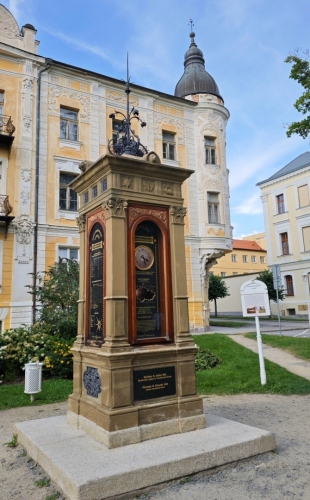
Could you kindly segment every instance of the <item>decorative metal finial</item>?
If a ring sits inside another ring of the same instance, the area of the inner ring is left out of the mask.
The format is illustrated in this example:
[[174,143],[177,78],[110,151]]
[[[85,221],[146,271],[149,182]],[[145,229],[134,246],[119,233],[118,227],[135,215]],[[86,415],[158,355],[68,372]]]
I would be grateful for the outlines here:
[[191,28],[191,33],[193,30],[194,23],[192,19],[191,18],[188,24]]
[[120,122],[114,125],[113,129],[115,133],[114,137],[108,141],[108,146],[109,152],[114,155],[119,156],[124,154],[141,157],[148,153],[147,149],[141,144],[139,136],[135,134],[134,130],[131,127],[131,121],[135,119],[141,122],[141,128],[145,127],[146,123],[139,118],[139,111],[133,107],[130,112],[129,94],[131,93],[130,86],[130,82],[128,58],[128,52],[127,55],[127,78],[125,92],[127,95],[127,112],[126,116],[122,112],[116,111],[108,116],[114,121],[116,115],[121,115],[123,118]]

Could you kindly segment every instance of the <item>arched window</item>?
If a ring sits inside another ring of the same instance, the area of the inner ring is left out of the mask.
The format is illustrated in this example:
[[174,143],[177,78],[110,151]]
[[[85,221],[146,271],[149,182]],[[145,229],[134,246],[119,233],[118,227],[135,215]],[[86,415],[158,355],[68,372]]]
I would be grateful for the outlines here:
[[87,343],[93,345],[99,345],[103,343],[104,337],[104,270],[104,233],[102,225],[98,222],[96,222],[91,229],[89,236],[89,258],[88,281],[89,291],[88,314],[88,322]]
[[289,296],[294,296],[293,282],[292,277],[291,275],[287,275],[285,276],[286,290],[286,295]]
[[162,207],[154,209],[149,206],[140,206],[130,205],[129,210],[129,243],[128,247],[129,265],[128,281],[129,289],[128,303],[129,323],[129,341],[133,344],[148,344],[172,342],[174,337],[171,280],[170,248],[168,226],[167,222],[168,210]]

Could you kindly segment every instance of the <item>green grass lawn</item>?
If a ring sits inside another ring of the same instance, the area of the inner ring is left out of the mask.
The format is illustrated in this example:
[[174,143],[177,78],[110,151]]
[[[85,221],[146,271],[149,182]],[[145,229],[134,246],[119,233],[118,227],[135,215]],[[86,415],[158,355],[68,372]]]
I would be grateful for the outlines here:
[[244,393],[270,393],[287,395],[294,394],[310,394],[310,382],[298,376],[291,373],[272,362],[265,360],[265,364],[267,379],[267,384],[262,386],[260,380],[260,375],[258,355],[238,344],[225,335],[219,334],[193,336],[197,345],[209,349],[220,358],[222,359],[223,363],[210,370],[197,372],[197,385],[198,393],[203,395],[212,394],[222,395]]
[[16,384],[0,385],[0,410],[25,406],[34,406],[65,401],[72,392],[73,388],[73,381],[65,379],[50,379],[42,382],[42,392],[35,395],[35,402],[30,402],[30,395],[24,393],[24,384]]
[[210,323],[210,326],[230,327],[234,327],[236,328],[244,326],[247,326],[248,323],[246,322],[230,321],[232,320],[225,321],[221,320],[218,321],[210,320],[209,325]]
[[[284,336],[274,335],[270,335],[262,334],[262,339],[265,344],[288,351],[295,356],[302,359],[310,360],[310,338],[297,338]],[[256,334],[246,334],[245,336],[252,339],[256,339]]]

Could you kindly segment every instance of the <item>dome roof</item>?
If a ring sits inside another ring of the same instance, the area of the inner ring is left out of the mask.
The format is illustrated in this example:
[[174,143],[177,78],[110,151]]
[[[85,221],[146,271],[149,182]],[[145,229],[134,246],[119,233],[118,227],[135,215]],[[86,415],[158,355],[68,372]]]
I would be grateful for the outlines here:
[[221,98],[217,84],[213,78],[205,69],[205,62],[202,51],[197,46],[194,39],[196,33],[192,32],[190,33],[191,43],[189,48],[186,52],[184,58],[184,72],[175,89],[175,96],[183,98],[188,95],[203,93],[204,94],[212,94]]
[[36,30],[32,24],[26,23],[28,24],[26,24],[22,27],[26,28],[36,31]]

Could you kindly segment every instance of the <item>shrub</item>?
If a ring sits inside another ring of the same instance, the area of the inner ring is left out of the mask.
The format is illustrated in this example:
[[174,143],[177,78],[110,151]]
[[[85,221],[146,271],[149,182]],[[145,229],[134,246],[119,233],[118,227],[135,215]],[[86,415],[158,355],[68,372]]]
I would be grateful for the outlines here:
[[61,338],[50,334],[50,329],[38,323],[31,327],[21,327],[5,331],[0,337],[0,366],[1,374],[8,380],[13,379],[23,371],[25,363],[38,361],[43,363],[43,373],[47,376],[55,376],[65,378],[72,378],[73,367],[72,366],[72,355],[70,350],[74,341]]
[[208,370],[209,369],[213,368],[219,364],[223,363],[224,362],[208,349],[204,348],[199,348],[199,349],[196,354],[195,363],[195,367],[196,371]]

